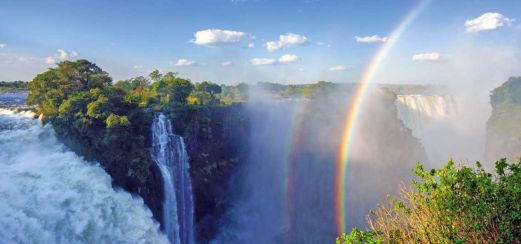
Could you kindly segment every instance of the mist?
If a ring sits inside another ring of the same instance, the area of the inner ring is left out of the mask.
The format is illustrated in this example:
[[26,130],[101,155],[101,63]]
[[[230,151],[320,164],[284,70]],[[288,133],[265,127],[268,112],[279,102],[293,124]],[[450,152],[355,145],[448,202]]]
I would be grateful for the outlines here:
[[[246,109],[251,122],[250,158],[233,178],[233,185],[239,186],[232,196],[235,200],[232,208],[223,221],[223,231],[214,243],[244,243],[253,241],[263,243],[325,243],[334,242],[336,236],[335,189],[335,174],[345,117],[355,85],[337,85],[319,92],[311,98],[275,99],[273,95],[257,86],[252,87]],[[376,88],[368,95],[360,117],[348,169],[347,188],[347,220],[348,228],[356,227],[365,228],[368,211],[386,198],[386,193],[396,193],[399,185],[410,181],[410,170],[417,161],[426,161],[426,155],[418,139],[414,138],[411,131],[399,119],[392,99]]]
[[[450,159],[461,165],[473,165],[476,161],[480,161],[487,167],[492,167],[495,159],[485,159],[486,129],[486,124],[491,114],[490,93],[493,89],[499,86],[510,77],[521,75],[521,50],[515,46],[498,44],[478,45],[471,39],[456,40],[453,46],[442,55],[442,59],[434,63],[423,64],[411,73],[404,75],[401,79],[413,80],[422,83],[430,82],[444,87],[445,91],[441,95],[449,95],[455,100],[454,111],[442,119],[432,121],[420,129],[414,130],[414,134],[421,140],[428,154],[430,163],[434,166],[440,166]],[[397,67],[392,66],[385,68],[379,78],[388,80],[399,79],[393,75],[386,76],[386,69],[392,69]],[[497,152],[498,156],[506,152]]]

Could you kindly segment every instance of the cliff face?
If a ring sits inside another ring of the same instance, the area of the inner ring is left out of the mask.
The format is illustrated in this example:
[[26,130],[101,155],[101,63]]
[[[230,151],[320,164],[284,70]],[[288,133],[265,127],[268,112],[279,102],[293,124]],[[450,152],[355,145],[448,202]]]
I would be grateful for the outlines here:
[[194,108],[190,107],[180,108],[167,111],[167,116],[171,119],[174,132],[184,138],[190,158],[191,172],[195,204],[195,216],[196,236],[202,241],[210,240],[216,235],[219,229],[219,221],[231,204],[229,196],[230,186],[230,177],[235,168],[244,161],[248,154],[247,139],[249,135],[249,122],[241,104],[236,105]]
[[[229,204],[227,196],[228,189],[228,178],[235,166],[242,161],[247,153],[243,141],[249,134],[247,117],[243,115],[241,105],[231,105],[229,106],[209,106],[179,107],[164,111],[172,122],[174,132],[184,138],[190,159],[192,181],[194,194],[196,235],[204,240],[211,239],[218,229],[218,221]],[[67,118],[54,118],[50,121],[53,125],[59,139],[76,153],[91,161],[98,161],[112,177],[114,186],[123,188],[127,191],[141,196],[158,221],[162,223],[163,188],[161,175],[158,168],[151,158],[151,124],[155,111],[141,111],[132,118],[135,122],[130,131],[107,130],[102,126],[91,126],[88,131],[78,127]],[[144,172],[137,177],[130,171],[132,163],[140,164]]]
[[[153,117],[152,113],[144,111],[134,115],[135,125],[126,130],[117,129],[115,130],[106,129],[103,124],[92,123],[88,127],[78,123],[76,119],[68,117],[54,117],[50,119],[59,140],[77,154],[83,156],[86,160],[99,162],[102,167],[110,174],[113,180],[112,186],[122,188],[131,193],[139,195],[142,197],[145,203],[151,210],[155,218],[162,223],[162,209],[163,189],[161,175],[159,170],[150,155],[151,139],[150,127]],[[132,165],[139,165],[141,172],[133,172]]]
[[512,77],[506,82],[491,92],[491,98],[492,112],[487,124],[487,136],[485,160],[490,161],[505,157],[511,160],[518,160],[521,155],[521,77]]
[[[257,142],[252,139],[252,119],[266,116],[262,113],[253,114],[243,103],[225,106],[187,106],[173,107],[163,111],[172,122],[174,133],[183,137],[190,157],[190,173],[193,185],[196,234],[198,241],[204,243],[215,238],[218,233],[222,232],[222,220],[236,202],[234,196],[242,185],[232,185],[231,179],[242,173],[241,169],[251,157],[250,151],[256,143],[272,143],[268,141]],[[409,170],[415,162],[425,160],[425,153],[420,143],[402,123],[397,117],[394,101],[395,97],[381,94],[371,95],[373,101],[367,105],[361,119],[360,134],[364,138],[358,139],[353,151],[357,157],[350,170],[349,185],[358,186],[348,191],[356,196],[349,204],[354,210],[350,216],[361,220],[352,224],[358,226],[364,225],[363,217],[368,211],[367,206],[373,206],[387,193],[395,191],[397,185],[403,181],[407,182]],[[90,131],[88,136],[78,128],[63,119],[52,121],[60,139],[74,151],[90,160],[99,161],[113,178],[113,184],[142,197],[158,221],[162,222],[162,210],[163,194],[161,174],[150,157],[151,137],[150,127],[155,111],[143,111],[131,118],[133,125],[133,131],[108,131],[103,129]],[[338,131],[342,131],[346,108],[337,101],[349,101],[350,92],[338,94],[327,94],[308,101],[309,107],[303,115],[302,134],[301,142],[295,149],[295,171],[292,183],[302,189],[293,196],[301,204],[303,209],[316,209],[317,204],[324,201],[325,197],[316,198],[321,188],[333,189],[334,164],[339,143]],[[128,172],[128,165],[136,156],[147,172],[144,178],[134,177]],[[303,238],[309,235],[306,223],[320,223],[313,219],[298,217],[296,212],[295,217],[299,224],[295,224],[296,233],[301,233]],[[315,214],[321,218],[335,219],[328,207]],[[368,172],[380,179],[378,184],[364,180]],[[92,138],[105,138],[104,146],[97,145]],[[273,131],[271,127],[279,125],[267,123],[266,130]],[[334,231],[333,227],[325,232]],[[324,164],[328,167],[324,173]],[[328,202],[325,206],[334,206]],[[281,138],[275,134],[274,139]],[[364,188],[365,192],[357,192]]]

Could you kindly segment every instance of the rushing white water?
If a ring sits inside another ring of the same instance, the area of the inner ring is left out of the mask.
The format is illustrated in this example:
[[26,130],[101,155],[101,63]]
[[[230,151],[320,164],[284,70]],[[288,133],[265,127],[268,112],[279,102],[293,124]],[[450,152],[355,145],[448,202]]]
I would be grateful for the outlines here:
[[193,222],[193,217],[194,213],[193,206],[192,187],[189,172],[189,166],[188,157],[183,138],[180,136],[173,134],[172,130],[171,123],[162,113],[154,118],[152,128],[153,150],[152,157],[160,169],[163,180],[164,191],[163,214],[163,220],[165,232],[172,243],[177,244],[189,244],[194,243]]
[[50,125],[42,126],[39,121],[26,114],[18,114],[0,109],[0,243],[168,243],[166,236],[159,231],[159,224],[153,220],[152,214],[140,198],[120,190],[114,190],[111,185],[111,177],[98,165],[87,162],[69,150],[57,140]]
[[445,95],[421,95],[413,94],[411,95],[397,95],[396,104],[399,118],[410,128],[416,133],[430,123],[445,119],[457,112],[456,102],[453,96]]

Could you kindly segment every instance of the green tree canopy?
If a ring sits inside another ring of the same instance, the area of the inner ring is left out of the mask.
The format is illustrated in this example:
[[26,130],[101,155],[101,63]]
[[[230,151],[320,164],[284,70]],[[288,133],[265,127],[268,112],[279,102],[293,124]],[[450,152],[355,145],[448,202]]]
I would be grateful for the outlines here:
[[494,89],[491,93],[490,97],[492,106],[495,107],[502,104],[512,104],[521,105],[521,97],[517,94],[521,94],[521,77],[510,77],[509,80],[504,83],[499,87]]
[[107,73],[93,63],[83,59],[75,61],[66,61],[59,63],[56,68],[51,68],[45,72],[37,75],[28,85],[31,92],[28,96],[27,101],[28,105],[37,105],[37,112],[51,115],[58,113],[58,109],[61,103],[73,94],[95,88],[99,88],[106,84],[110,84],[112,80]]
[[195,88],[192,93],[192,96],[196,98],[198,103],[202,105],[206,105],[219,104],[219,99],[218,97],[223,89],[217,84],[208,81],[204,81],[202,82],[195,84]]
[[160,80],[152,84],[153,90],[160,98],[161,102],[166,103],[177,103],[182,104],[186,103],[186,100],[194,88],[194,86],[189,80],[178,77],[173,72],[169,72],[162,76]]

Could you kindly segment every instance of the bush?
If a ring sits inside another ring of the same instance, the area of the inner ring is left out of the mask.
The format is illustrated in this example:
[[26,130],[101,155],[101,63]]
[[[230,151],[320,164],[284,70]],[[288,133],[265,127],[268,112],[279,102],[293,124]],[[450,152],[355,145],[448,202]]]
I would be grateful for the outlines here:
[[504,158],[496,163],[496,174],[492,174],[485,171],[478,161],[475,168],[463,167],[457,168],[451,160],[441,169],[426,170],[419,163],[414,171],[419,179],[413,182],[412,188],[403,187],[399,198],[390,198],[388,203],[379,205],[375,212],[371,214],[368,220],[370,231],[361,233],[355,229],[349,235],[344,234],[337,239],[337,243],[355,243],[362,238],[371,238],[365,240],[378,240],[394,243],[463,243],[468,242],[491,243],[521,243],[521,163],[508,164]]

